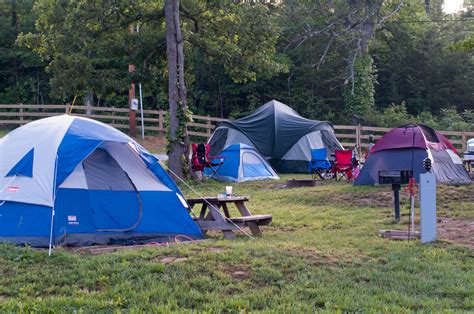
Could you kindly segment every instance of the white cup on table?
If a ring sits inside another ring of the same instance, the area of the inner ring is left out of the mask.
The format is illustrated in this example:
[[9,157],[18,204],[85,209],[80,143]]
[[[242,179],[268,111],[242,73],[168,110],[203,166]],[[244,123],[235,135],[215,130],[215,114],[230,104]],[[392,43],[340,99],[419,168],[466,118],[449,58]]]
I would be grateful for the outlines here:
[[226,195],[227,197],[231,197],[232,195],[232,188],[234,187],[230,186],[226,186]]

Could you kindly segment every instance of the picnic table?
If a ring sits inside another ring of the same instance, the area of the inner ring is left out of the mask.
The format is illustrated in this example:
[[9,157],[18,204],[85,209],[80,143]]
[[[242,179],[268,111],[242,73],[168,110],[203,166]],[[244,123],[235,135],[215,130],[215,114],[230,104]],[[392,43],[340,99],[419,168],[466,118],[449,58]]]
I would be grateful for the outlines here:
[[[248,226],[253,236],[260,236],[263,234],[258,226],[267,225],[272,221],[272,215],[252,215],[245,203],[250,200],[248,196],[233,196],[231,197],[217,197],[195,198],[187,199],[188,204],[192,208],[197,204],[201,204],[200,215],[194,219],[203,231],[214,230],[222,231],[225,238],[234,238],[235,234],[232,232]],[[235,217],[231,217],[228,206],[228,204],[234,204],[241,216]]]
[[471,172],[473,170],[471,165],[474,163],[474,156],[470,155],[468,156],[464,156],[464,158],[462,158],[463,163],[465,167],[466,167],[468,172]]

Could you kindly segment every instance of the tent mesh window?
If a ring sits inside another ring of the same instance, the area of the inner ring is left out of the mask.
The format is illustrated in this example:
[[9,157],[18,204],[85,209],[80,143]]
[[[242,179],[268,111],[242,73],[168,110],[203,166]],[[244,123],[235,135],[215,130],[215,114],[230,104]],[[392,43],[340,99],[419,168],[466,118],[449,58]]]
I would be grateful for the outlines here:
[[434,129],[425,125],[418,125],[419,127],[422,131],[426,139],[430,142],[439,143],[439,140]]
[[103,190],[126,191],[134,191],[135,189],[128,176],[113,157],[106,151],[99,148],[92,153],[83,163],[84,172],[89,189],[94,190]]

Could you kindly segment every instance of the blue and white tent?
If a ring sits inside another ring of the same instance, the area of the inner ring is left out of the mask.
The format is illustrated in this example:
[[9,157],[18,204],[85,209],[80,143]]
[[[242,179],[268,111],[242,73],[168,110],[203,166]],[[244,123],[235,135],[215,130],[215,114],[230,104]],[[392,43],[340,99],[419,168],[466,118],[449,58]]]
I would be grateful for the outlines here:
[[105,124],[86,118],[63,115],[34,121],[15,130],[0,139],[0,241],[43,247],[50,244],[81,245],[102,244],[123,242],[166,241],[180,233],[195,238],[202,238],[202,232],[188,214],[186,201],[177,186],[160,165],[158,160],[128,136]]
[[[218,180],[226,182],[240,182],[258,180],[275,179],[279,179],[279,177],[268,163],[254,148],[240,143],[229,146],[218,155],[223,157],[224,162],[213,177]],[[209,175],[213,172],[206,168],[205,174]]]

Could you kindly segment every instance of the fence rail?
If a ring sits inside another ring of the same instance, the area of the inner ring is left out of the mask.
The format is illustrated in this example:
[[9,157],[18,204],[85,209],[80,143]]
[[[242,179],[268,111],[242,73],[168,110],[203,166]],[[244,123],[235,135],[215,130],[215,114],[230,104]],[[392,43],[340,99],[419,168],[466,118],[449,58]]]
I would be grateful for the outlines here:
[[[40,118],[70,113],[77,116],[84,116],[98,120],[125,131],[129,130],[129,109],[125,108],[99,107],[88,107],[92,111],[87,115],[88,108],[84,106],[57,105],[51,104],[43,105],[21,104],[0,104],[0,126],[22,125]],[[367,148],[369,143],[368,139],[370,134],[374,135],[375,139],[382,137],[390,128],[364,126],[358,125],[335,125],[334,127],[336,136],[344,147],[352,147],[356,146],[360,149]],[[221,118],[199,115],[192,115],[193,122],[188,123],[187,127],[189,135],[201,141],[210,137],[218,122],[226,120]],[[144,110],[144,127],[146,132],[163,135],[165,131],[165,119],[166,111],[162,110]],[[455,147],[465,151],[467,138],[474,138],[474,131],[439,131],[443,134],[451,141]],[[141,118],[137,111],[136,121],[137,125],[137,129],[141,129]]]
[[[77,116],[82,116],[87,117],[101,121],[124,131],[129,131],[129,109],[125,108],[99,107],[89,107],[77,105],[73,106],[67,105],[54,105],[50,104],[46,105],[16,104],[0,104],[0,126],[15,125],[21,125],[40,118],[68,113]],[[193,115],[193,122],[188,124],[188,132],[190,136],[209,138],[219,121],[226,120],[220,118],[198,115]],[[145,132],[158,133],[163,135],[165,131],[165,119],[166,111],[162,110],[143,110],[144,115],[143,119]],[[136,118],[136,126],[139,131],[141,128],[141,118],[137,111]],[[86,114],[89,108],[91,114]]]

